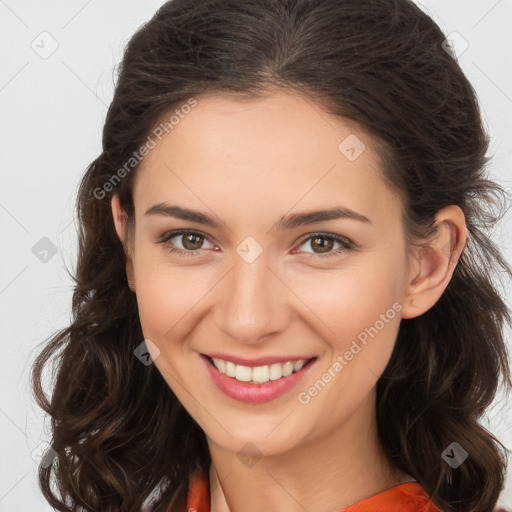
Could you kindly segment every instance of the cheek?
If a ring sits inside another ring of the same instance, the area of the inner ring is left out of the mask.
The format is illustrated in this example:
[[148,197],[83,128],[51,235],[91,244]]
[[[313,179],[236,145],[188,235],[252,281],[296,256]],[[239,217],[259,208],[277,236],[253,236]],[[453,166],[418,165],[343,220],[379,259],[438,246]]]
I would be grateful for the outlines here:
[[307,305],[319,318],[317,331],[322,333],[322,339],[330,352],[311,380],[304,383],[298,396],[299,403],[307,406],[311,417],[321,418],[322,430],[329,431],[353,413],[375,385],[387,365],[392,354],[401,321],[400,282],[392,264],[381,259],[380,264],[365,268],[365,272],[353,269],[342,275],[338,273],[337,278],[327,277],[317,278],[314,285],[307,287],[307,281],[302,281],[300,293],[307,293]]
[[138,255],[135,265],[136,293],[141,324],[145,337],[156,340],[162,340],[170,334],[175,338],[186,324],[188,317],[193,316],[194,308],[213,285],[209,283],[204,274],[189,268],[173,266],[154,257],[144,257],[142,250]]
[[369,330],[375,335],[373,327],[382,332],[381,340],[388,336],[393,342],[396,335],[396,330],[400,320],[400,303],[403,271],[402,262],[396,255],[388,255],[380,253],[363,258],[353,265],[347,263],[343,269],[297,273],[293,277],[294,291],[322,327],[323,337],[336,352],[345,351],[350,343],[359,336],[363,341]]
[[[288,304],[282,304],[282,307],[292,307],[301,314],[304,324],[312,327],[334,352],[340,354],[348,350],[353,340],[363,341],[375,338],[375,327],[379,332],[379,338],[383,344],[386,338],[393,344],[400,317],[395,304],[400,295],[404,261],[401,260],[397,251],[378,251],[339,263],[338,268],[333,269],[290,266],[280,270],[282,282],[288,283],[291,291]],[[178,339],[194,328],[192,323],[200,320],[197,316],[205,315],[204,300],[208,294],[207,302],[212,300],[219,278],[218,271],[201,271],[201,266],[171,264],[161,248],[146,247],[142,244],[137,249],[135,263],[136,289],[140,320],[145,337],[155,341],[174,338]]]

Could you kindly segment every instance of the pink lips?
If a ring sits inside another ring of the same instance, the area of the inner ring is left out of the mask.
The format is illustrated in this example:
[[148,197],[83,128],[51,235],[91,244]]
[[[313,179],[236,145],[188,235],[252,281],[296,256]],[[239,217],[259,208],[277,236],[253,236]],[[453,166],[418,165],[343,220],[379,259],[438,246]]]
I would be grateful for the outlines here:
[[[245,382],[241,382],[233,378],[223,374],[212,364],[206,356],[201,357],[212,380],[221,391],[229,397],[239,401],[254,404],[264,403],[272,400],[282,395],[293,388],[309,371],[316,359],[310,360],[298,371],[286,377],[260,384],[253,384]],[[238,364],[250,366],[259,366],[267,364],[272,364],[276,362],[286,362],[281,358],[264,358],[247,361],[242,359],[213,354],[210,356],[232,361]],[[285,361],[291,361],[308,358],[291,359]]]

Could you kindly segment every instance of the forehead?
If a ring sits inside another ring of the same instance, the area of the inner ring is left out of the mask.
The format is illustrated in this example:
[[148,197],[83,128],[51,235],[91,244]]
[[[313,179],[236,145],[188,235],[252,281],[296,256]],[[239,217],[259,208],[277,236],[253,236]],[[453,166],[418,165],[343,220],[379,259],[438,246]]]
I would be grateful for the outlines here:
[[[183,151],[194,151],[198,157],[211,155],[229,157],[257,155],[260,162],[265,155],[272,161],[284,156],[287,161],[300,160],[304,157],[314,157],[318,152],[339,153],[339,143],[349,136],[359,135],[359,139],[366,139],[367,153],[371,153],[371,157],[375,158],[369,137],[358,123],[348,118],[329,114],[313,101],[296,93],[279,92],[260,98],[243,100],[233,96],[220,93],[200,96],[196,101],[196,106],[187,109],[186,113],[178,117],[174,115],[174,125],[169,134],[164,137],[165,141],[158,146],[162,150],[171,145],[180,145]],[[156,151],[145,160],[149,160],[160,152]]]
[[204,209],[206,198],[236,216],[268,213],[277,203],[280,212],[294,208],[306,209],[320,205],[336,206],[341,203],[348,208],[371,211],[380,207],[389,209],[396,200],[382,179],[379,160],[369,135],[352,120],[325,112],[318,104],[297,94],[287,93],[276,93],[267,97],[243,101],[230,95],[213,95],[197,97],[197,104],[182,115],[172,129],[145,158],[137,172],[134,195],[135,201],[148,207],[153,203],[181,199]]

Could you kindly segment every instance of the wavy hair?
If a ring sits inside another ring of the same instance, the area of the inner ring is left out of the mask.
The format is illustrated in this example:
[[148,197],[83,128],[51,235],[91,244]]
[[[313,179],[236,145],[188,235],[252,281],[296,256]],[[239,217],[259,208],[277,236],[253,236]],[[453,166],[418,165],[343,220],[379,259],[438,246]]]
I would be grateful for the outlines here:
[[[177,399],[155,366],[142,364],[133,354],[143,340],[136,300],[127,283],[125,250],[115,231],[109,200],[116,192],[129,219],[133,217],[132,187],[139,163],[132,160],[164,117],[203,94],[231,94],[241,99],[261,98],[277,89],[299,92],[329,113],[351,118],[371,133],[381,159],[383,176],[402,199],[404,230],[409,240],[425,239],[433,232],[436,213],[448,205],[458,205],[465,213],[470,239],[448,286],[436,305],[419,317],[402,320],[392,357],[377,385],[377,427],[385,453],[396,467],[414,477],[443,511],[488,512],[494,508],[504,482],[506,455],[500,442],[479,422],[502,382],[509,389],[512,384],[504,334],[511,317],[498,286],[498,277],[512,277],[512,271],[491,238],[491,229],[502,216],[504,190],[486,176],[489,137],[484,128],[475,91],[444,42],[446,37],[436,23],[410,0],[174,0],[166,3],[130,39],[118,69],[115,91],[104,124],[101,154],[89,165],[80,184],[77,201],[79,247],[74,282],[71,324],[46,341],[32,368],[31,383],[39,406],[51,417],[53,462],[39,466],[39,484],[49,504],[59,511],[134,512],[150,506],[153,512],[184,511],[189,479],[197,466],[207,471],[211,459],[204,433]],[[447,464],[440,454],[456,440],[470,455],[457,469]],[[53,376],[51,397],[45,394],[42,383],[43,372],[50,367]]]

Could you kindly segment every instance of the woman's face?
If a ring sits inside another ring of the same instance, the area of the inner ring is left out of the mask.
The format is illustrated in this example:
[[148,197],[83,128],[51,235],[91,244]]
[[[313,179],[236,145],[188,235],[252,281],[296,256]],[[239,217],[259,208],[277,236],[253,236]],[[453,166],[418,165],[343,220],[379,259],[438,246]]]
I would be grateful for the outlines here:
[[[347,120],[330,115],[300,96],[278,93],[265,99],[242,103],[227,96],[204,96],[146,157],[138,172],[134,187],[135,219],[132,258],[141,325],[157,367],[168,384],[211,441],[236,453],[250,442],[262,454],[277,454],[328,436],[365,410],[367,417],[374,408],[375,386],[389,359],[397,336],[407,284],[407,256],[399,198],[383,183],[370,138]],[[224,360],[218,364],[227,376],[214,367],[208,357]],[[331,215],[304,215],[327,210],[339,212]],[[186,234],[171,234],[177,230],[187,230]],[[308,362],[299,370],[300,360]]]

